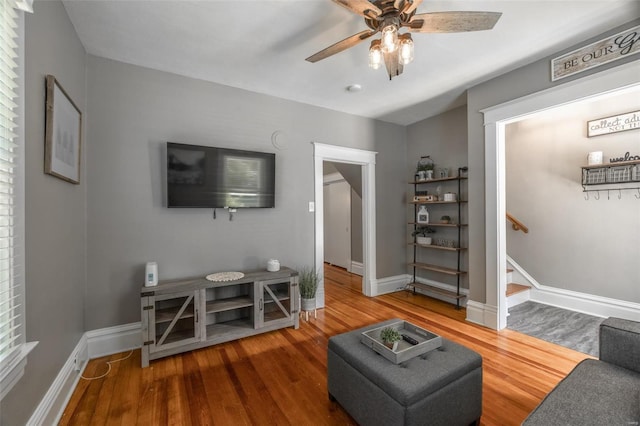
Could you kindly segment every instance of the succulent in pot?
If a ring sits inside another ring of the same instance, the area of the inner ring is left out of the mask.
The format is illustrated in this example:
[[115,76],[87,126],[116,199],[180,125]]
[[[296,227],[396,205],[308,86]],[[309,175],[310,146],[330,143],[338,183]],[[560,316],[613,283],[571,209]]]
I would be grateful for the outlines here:
[[381,330],[380,334],[380,338],[385,346],[389,347],[391,349],[395,349],[396,343],[403,339],[399,331],[391,327],[386,327]]

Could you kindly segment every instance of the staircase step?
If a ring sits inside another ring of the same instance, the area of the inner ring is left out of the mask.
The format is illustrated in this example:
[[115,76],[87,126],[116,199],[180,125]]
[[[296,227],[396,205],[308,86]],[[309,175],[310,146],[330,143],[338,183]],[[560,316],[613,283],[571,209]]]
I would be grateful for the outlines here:
[[514,271],[514,270],[510,268],[507,268],[506,272],[508,273],[506,274],[511,273]]
[[530,287],[528,286],[523,285],[514,283],[511,283],[507,284],[507,289],[506,293],[507,297],[511,296],[515,294],[520,293],[524,291],[530,290]]

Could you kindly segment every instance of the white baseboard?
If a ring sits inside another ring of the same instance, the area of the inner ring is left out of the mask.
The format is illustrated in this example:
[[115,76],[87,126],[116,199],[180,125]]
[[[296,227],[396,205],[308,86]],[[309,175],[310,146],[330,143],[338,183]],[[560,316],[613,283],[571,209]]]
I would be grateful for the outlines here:
[[540,288],[532,288],[530,300],[536,302],[584,313],[595,316],[604,317],[616,317],[636,321],[640,321],[640,304],[629,302],[562,289],[545,286],[540,286]]
[[360,276],[363,276],[364,271],[364,267],[363,263],[354,261],[352,260],[350,264],[350,267],[349,272]]
[[376,295],[379,295],[391,293],[403,290],[412,278],[408,275],[404,274],[395,276],[382,278],[376,280],[377,290]]
[[467,321],[493,329],[497,331],[499,322],[497,312],[497,307],[478,302],[469,299],[466,306],[467,312]]
[[529,274],[516,262],[507,255],[507,261],[521,276],[524,281],[523,284],[528,284],[532,287],[530,291],[530,300],[536,302],[600,317],[616,317],[636,321],[640,321],[640,304],[579,292],[543,285],[536,280]]
[[27,423],[30,426],[36,426],[48,424],[57,424],[62,416],[64,410],[74,391],[88,360],[87,355],[88,354],[86,332],[81,338],[58,374],[50,387]]
[[126,351],[140,347],[141,339],[141,322],[90,331],[83,334],[79,341],[29,420],[27,424],[35,426],[58,423],[62,416],[65,408],[75,389],[82,373],[89,359]]
[[141,347],[141,323],[137,322],[118,326],[89,331],[85,333],[88,343],[88,353],[89,359],[92,359]]

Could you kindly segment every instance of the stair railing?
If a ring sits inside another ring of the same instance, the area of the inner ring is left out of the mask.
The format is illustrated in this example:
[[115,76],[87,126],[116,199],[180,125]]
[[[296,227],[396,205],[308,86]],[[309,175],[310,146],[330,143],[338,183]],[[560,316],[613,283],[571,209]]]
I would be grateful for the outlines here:
[[513,216],[508,212],[506,212],[506,216],[507,220],[511,222],[512,226],[512,230],[513,229],[517,231],[520,230],[525,233],[525,234],[529,232],[529,230],[527,226]]

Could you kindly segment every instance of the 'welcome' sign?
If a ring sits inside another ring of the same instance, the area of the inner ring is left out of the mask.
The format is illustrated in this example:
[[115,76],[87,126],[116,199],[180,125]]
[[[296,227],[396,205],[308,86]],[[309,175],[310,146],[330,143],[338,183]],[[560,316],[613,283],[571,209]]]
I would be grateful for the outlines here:
[[551,62],[552,82],[572,75],[640,52],[640,25],[624,31],[579,49],[573,51],[552,60]]

